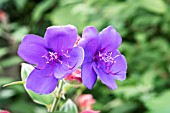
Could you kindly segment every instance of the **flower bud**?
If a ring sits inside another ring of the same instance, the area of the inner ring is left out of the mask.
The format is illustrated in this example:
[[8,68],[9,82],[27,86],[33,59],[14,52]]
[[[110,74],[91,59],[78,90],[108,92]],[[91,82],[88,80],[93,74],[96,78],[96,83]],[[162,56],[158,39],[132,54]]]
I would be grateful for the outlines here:
[[92,109],[92,105],[96,102],[92,95],[90,94],[83,94],[79,96],[77,101],[78,105],[81,110],[91,110]]
[[0,21],[4,22],[3,23],[7,21],[8,16],[7,15],[4,11],[0,10]]
[[0,110],[0,113],[11,113],[9,111],[5,110]]
[[76,69],[72,74],[70,74],[64,78],[65,81],[73,85],[78,85],[82,83],[81,74],[81,70],[80,69]]

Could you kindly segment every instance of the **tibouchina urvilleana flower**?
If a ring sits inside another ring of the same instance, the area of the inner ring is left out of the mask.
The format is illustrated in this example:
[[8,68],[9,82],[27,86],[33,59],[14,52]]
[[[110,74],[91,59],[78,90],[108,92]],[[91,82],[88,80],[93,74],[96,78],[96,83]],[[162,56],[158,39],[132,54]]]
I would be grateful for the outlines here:
[[82,48],[80,47],[73,47],[76,41],[77,37],[78,36],[76,27],[75,27],[71,25],[68,25],[64,26],[56,26],[48,27],[45,34],[43,38],[39,36],[31,34],[26,35],[20,45],[18,51],[18,55],[24,60],[29,63],[34,65],[35,69],[31,72],[27,79],[26,84],[26,88],[31,90],[39,94],[48,94],[54,91],[58,82],[58,79],[61,79],[73,72],[76,69],[82,64],[84,56],[84,52]]
[[93,87],[97,79],[97,75],[99,77],[102,82],[103,83],[111,89],[116,89],[117,87],[115,80],[124,80],[126,77],[127,64],[126,60],[124,56],[119,53],[118,48],[119,47],[122,41],[122,39],[119,33],[111,26],[108,27],[103,30],[99,33],[98,32],[94,27],[90,26],[85,28],[82,35],[82,39],[80,40],[79,45],[80,46],[84,48],[85,56],[84,61],[81,68],[82,76],[82,81],[85,86],[90,89]]

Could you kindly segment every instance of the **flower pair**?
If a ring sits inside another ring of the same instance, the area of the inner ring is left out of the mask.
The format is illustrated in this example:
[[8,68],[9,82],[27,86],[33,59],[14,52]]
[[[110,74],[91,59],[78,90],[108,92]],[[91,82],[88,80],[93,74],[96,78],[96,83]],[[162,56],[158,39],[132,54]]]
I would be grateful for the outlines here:
[[56,26],[48,27],[45,34],[43,38],[39,36],[31,34],[26,35],[23,40],[19,47],[18,51],[18,55],[27,62],[35,66],[35,68],[30,74],[27,79],[26,83],[26,87],[31,90],[37,93],[42,94],[48,94],[52,92],[56,88],[58,81],[62,79],[71,73],[75,70],[80,66],[82,71],[81,73],[82,77],[82,83],[91,90],[96,81],[98,76],[104,84],[106,84],[109,88],[114,89],[117,87],[114,79],[124,80],[126,76],[126,72],[127,66],[125,58],[123,57],[117,49],[121,43],[121,38],[114,28],[110,26],[104,29],[99,35],[97,31],[94,27],[86,27],[83,33],[82,38],[79,42],[78,46],[73,46],[76,42],[78,35],[76,27],[69,25],[65,26]]

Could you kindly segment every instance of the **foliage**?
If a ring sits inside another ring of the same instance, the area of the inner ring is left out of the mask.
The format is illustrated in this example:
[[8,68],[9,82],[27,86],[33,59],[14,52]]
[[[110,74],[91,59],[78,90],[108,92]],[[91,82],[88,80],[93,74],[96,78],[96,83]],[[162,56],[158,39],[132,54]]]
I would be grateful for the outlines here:
[[73,100],[68,99],[65,103],[61,108],[61,111],[72,113],[78,113],[78,110],[76,106],[72,101]]
[[[99,110],[103,113],[161,113],[169,113],[168,98],[170,95],[169,91],[170,81],[170,52],[169,54],[170,46],[170,12],[169,14],[170,6],[170,0],[114,0],[110,1],[98,0],[20,0],[18,3],[18,0],[0,0],[0,10],[6,13],[6,20],[1,21],[1,13],[0,17],[0,85],[14,81],[21,80],[19,71],[20,63],[23,62],[17,55],[16,51],[24,35],[28,33],[32,33],[40,35],[44,34],[46,27],[53,25],[73,24],[78,28],[80,36],[85,26],[92,25],[96,27],[100,31],[108,25],[113,25],[121,35],[123,39],[123,43],[120,48],[120,51],[127,57],[128,67],[127,79],[123,82],[117,81],[119,89],[112,91],[98,81],[93,90],[88,90],[82,86],[79,88],[69,88],[66,96],[76,100],[77,95],[81,93],[92,93],[97,102],[94,107],[95,110]],[[8,89],[4,88],[0,88],[0,109],[6,109],[14,113],[46,113],[45,108],[39,105],[34,104],[26,93],[21,84],[16,86],[10,86]],[[65,99],[62,103],[66,101]]]

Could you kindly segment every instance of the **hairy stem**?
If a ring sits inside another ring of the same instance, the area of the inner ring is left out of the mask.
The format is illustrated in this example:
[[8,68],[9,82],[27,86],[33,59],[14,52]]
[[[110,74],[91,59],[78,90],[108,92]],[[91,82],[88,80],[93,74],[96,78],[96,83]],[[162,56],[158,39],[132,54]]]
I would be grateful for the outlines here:
[[59,85],[57,89],[58,89],[54,99],[53,103],[51,107],[50,112],[54,112],[57,108],[58,106],[62,95],[61,95],[63,87],[64,84],[62,80],[59,82]]

